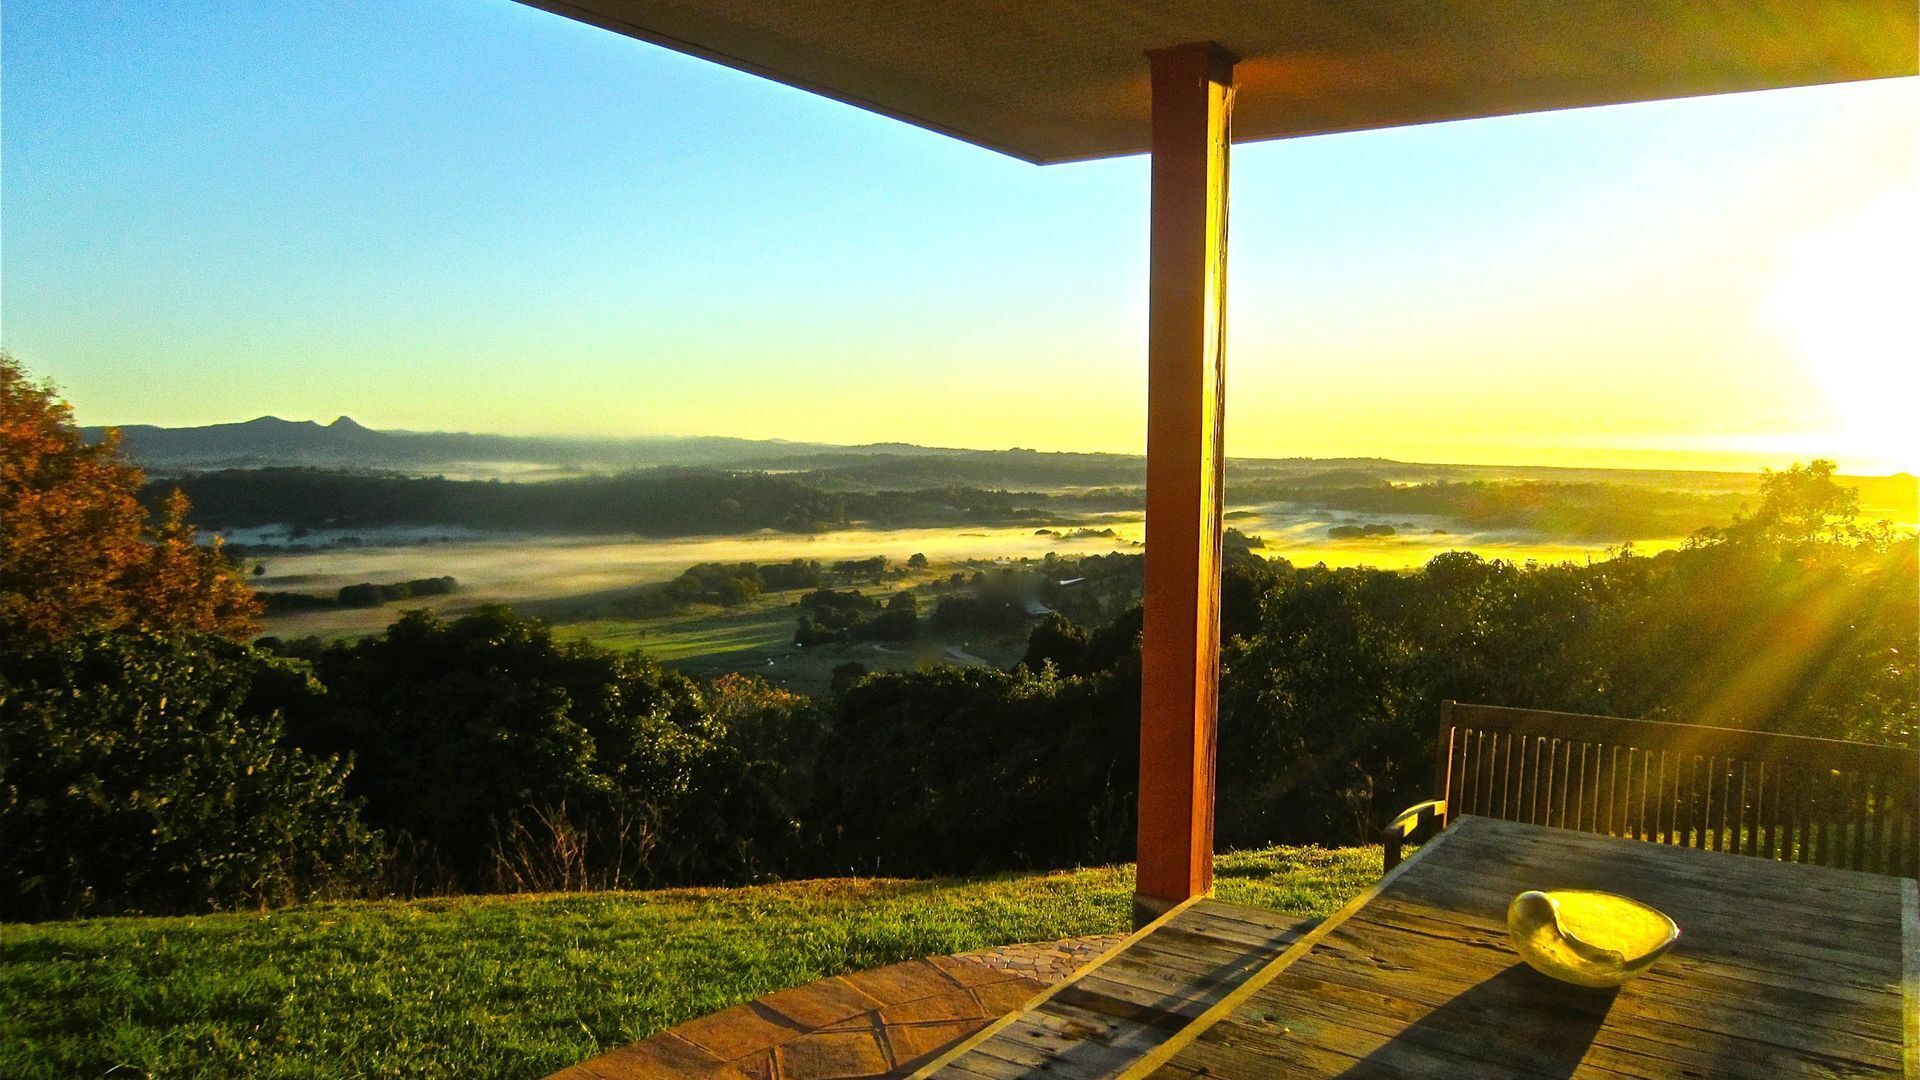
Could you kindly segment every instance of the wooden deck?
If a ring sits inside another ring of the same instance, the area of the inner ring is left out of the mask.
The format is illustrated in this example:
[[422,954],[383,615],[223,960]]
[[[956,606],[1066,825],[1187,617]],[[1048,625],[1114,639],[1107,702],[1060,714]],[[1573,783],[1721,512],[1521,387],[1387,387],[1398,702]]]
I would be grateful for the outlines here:
[[1301,938],[1312,925],[1271,912],[1205,899],[1184,904],[1134,935],[1034,1001],[957,1046],[913,1075],[971,1080],[1041,1074],[1065,1078],[1115,1076],[1183,1030],[1253,974],[1261,970]]
[[[1460,819],[1376,887],[1307,935],[1196,1020],[1116,1075],[1234,1079],[1293,1076],[1780,1077],[1920,1077],[1920,905],[1914,881],[1831,868],[1774,862],[1469,816]],[[1587,990],[1552,982],[1520,964],[1505,939],[1504,909],[1514,894],[1529,888],[1598,888],[1633,896],[1666,911],[1682,926],[1682,938],[1651,972],[1615,991]]]
[[[1059,986],[944,1054],[913,1075],[985,1080],[1022,1076],[1250,1080],[1274,1077],[1897,1077],[1920,1080],[1920,888],[1910,879],[1601,836],[1467,815],[1323,924],[1291,924],[1275,914],[1206,900],[1191,902],[1126,940]],[[1683,928],[1678,944],[1651,971],[1617,990],[1589,990],[1553,982],[1521,964],[1506,939],[1505,910],[1514,895],[1529,888],[1594,888],[1630,895],[1668,912]]]

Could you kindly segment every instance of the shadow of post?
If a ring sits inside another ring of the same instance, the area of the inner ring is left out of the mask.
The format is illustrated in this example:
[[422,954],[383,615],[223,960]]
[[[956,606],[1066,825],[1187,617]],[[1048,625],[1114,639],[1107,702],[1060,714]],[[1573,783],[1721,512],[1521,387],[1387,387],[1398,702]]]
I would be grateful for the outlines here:
[[[1505,1066],[1534,1077],[1571,1077],[1582,1062],[1609,1013],[1619,990],[1582,988],[1558,982],[1518,963],[1449,999],[1415,1021],[1340,1075],[1352,1078],[1421,1075],[1491,1075],[1487,1070]],[[1448,1058],[1457,1059],[1457,1068],[1435,1068]]]

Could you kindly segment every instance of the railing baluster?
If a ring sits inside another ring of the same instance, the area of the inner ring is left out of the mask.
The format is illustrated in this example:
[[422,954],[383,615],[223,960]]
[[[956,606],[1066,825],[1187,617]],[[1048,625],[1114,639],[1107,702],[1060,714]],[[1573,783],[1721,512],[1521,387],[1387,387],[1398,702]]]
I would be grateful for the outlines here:
[[[1580,747],[1580,775],[1586,787],[1586,797],[1580,801],[1580,812],[1586,819],[1586,831],[1591,832],[1603,832],[1599,826],[1599,760],[1608,750],[1600,744],[1584,742]],[[1588,777],[1587,770],[1591,769],[1595,773]],[[1592,757],[1593,764],[1586,763]]]
[[1561,801],[1562,811],[1561,827],[1579,831],[1579,805],[1583,781],[1580,750],[1584,744],[1570,740],[1565,744],[1566,782],[1563,788]]
[[1667,814],[1667,842],[1671,844],[1685,844],[1680,818],[1682,781],[1684,757],[1676,753],[1663,754],[1668,786],[1662,794]]
[[[1728,784],[1724,772],[1727,766],[1726,758],[1704,755],[1705,789],[1703,795],[1703,821],[1700,847],[1710,850],[1721,850],[1726,831],[1725,800]],[[1716,803],[1715,794],[1717,790],[1721,798]]]
[[[1920,866],[1916,866],[1909,849],[1907,822],[1912,813],[1916,793],[1908,789],[1898,800],[1898,812],[1891,819],[1890,867],[1889,872],[1898,876],[1920,876]],[[1890,791],[1902,790],[1902,785],[1897,781],[1890,786]],[[1920,830],[1916,830],[1915,839],[1920,839]]]
[[1679,842],[1680,846],[1695,846],[1698,818],[1697,784],[1699,760],[1697,755],[1684,753],[1681,757],[1680,789],[1678,793],[1679,803],[1679,819],[1681,823]]
[[1865,801],[1871,797],[1871,790],[1861,790],[1868,785],[1860,783],[1856,774],[1850,770],[1846,775],[1844,826],[1848,834],[1845,843],[1850,868],[1856,871],[1864,870],[1867,852],[1866,814]]
[[1659,842],[1671,843],[1671,808],[1667,793],[1667,754],[1664,750],[1656,753],[1657,771],[1655,789],[1655,834]]
[[1462,813],[1470,814],[1476,812],[1475,801],[1477,773],[1477,756],[1475,752],[1475,745],[1480,736],[1480,731],[1470,730],[1463,733],[1461,744],[1461,761],[1459,790],[1457,795]]
[[1734,798],[1734,833],[1726,842],[1726,849],[1739,856],[1747,843],[1747,795],[1749,791],[1747,784],[1747,761],[1737,761],[1735,770],[1739,778],[1729,778],[1726,787]]
[[1784,861],[1792,861],[1794,856],[1793,844],[1794,792],[1792,771],[1790,766],[1776,762],[1770,771],[1768,786],[1769,811],[1775,835],[1774,845],[1778,852],[1776,857]]
[[1788,766],[1788,808],[1788,841],[1780,851],[1780,857],[1791,863],[1805,863],[1807,859],[1807,799],[1811,798],[1807,789],[1807,767],[1796,761]]
[[1692,820],[1692,785],[1694,755],[1682,753],[1676,756],[1675,766],[1674,811],[1675,833],[1674,842],[1680,846],[1689,846]]
[[1727,849],[1738,856],[1753,850],[1753,763],[1749,761],[1740,761],[1740,802],[1737,807],[1741,815],[1734,822],[1734,846]]
[[1551,825],[1551,800],[1553,787],[1556,740],[1543,735],[1539,740],[1539,752],[1537,764],[1535,824]]
[[1509,732],[1502,740],[1503,762],[1501,767],[1497,816],[1503,819],[1509,820],[1510,795],[1515,779],[1514,775],[1515,761],[1514,747],[1515,737]]
[[1588,788],[1587,776],[1588,744],[1583,741],[1578,744],[1579,748],[1577,758],[1577,781],[1572,785],[1573,795],[1573,806],[1569,827],[1577,831],[1584,831],[1589,827],[1585,810]]
[[1485,732],[1483,742],[1480,748],[1481,763],[1476,793],[1476,803],[1480,808],[1478,812],[1484,815],[1489,814],[1491,809],[1498,736],[1496,732]]
[[1616,806],[1618,802],[1619,761],[1621,749],[1617,744],[1608,748],[1607,761],[1607,779],[1605,791],[1605,812],[1603,832],[1608,835],[1618,835],[1616,813]]
[[1694,760],[1699,762],[1699,789],[1693,796],[1699,808],[1695,817],[1697,832],[1693,838],[1693,847],[1699,847],[1703,852],[1713,841],[1713,835],[1706,826],[1713,815],[1713,759],[1704,754]]
[[1531,760],[1533,737],[1522,735],[1514,749],[1516,764],[1512,779],[1511,812],[1507,819],[1517,821],[1528,821],[1529,794],[1532,782]]
[[1567,822],[1567,741],[1556,737],[1548,751],[1549,758],[1548,773],[1548,825],[1564,828]]
[[1453,747],[1448,756],[1448,773],[1453,775],[1452,790],[1452,797],[1464,803],[1467,799],[1467,744],[1473,741],[1473,730],[1456,725],[1453,729]]
[[1769,765],[1764,760],[1761,764],[1761,804],[1755,813],[1759,819],[1753,827],[1762,842],[1758,852],[1762,859],[1772,859],[1774,855],[1774,840],[1779,840],[1775,833],[1780,831],[1773,823],[1780,816],[1780,765]]
[[1637,833],[1639,839],[1650,842],[1657,837],[1657,829],[1650,817],[1654,803],[1651,791],[1653,779],[1654,756],[1652,751],[1642,748],[1640,752],[1641,774],[1637,806],[1638,816]]
[[1914,815],[1915,804],[1920,802],[1920,790],[1915,790],[1906,784],[1901,784],[1901,790],[1908,793],[1901,800],[1905,805],[1905,813],[1898,818],[1901,823],[1901,849],[1905,849],[1905,856],[1901,861],[1907,865],[1907,878],[1920,878],[1920,815]]
[[1476,813],[1485,815],[1488,807],[1487,793],[1490,780],[1491,750],[1492,733],[1485,731],[1477,732],[1475,745],[1474,786],[1473,794]]
[[1640,784],[1635,806],[1639,816],[1639,826],[1638,830],[1641,839],[1651,842],[1658,838],[1652,815],[1654,804],[1651,795],[1653,781],[1654,757],[1652,751],[1642,748],[1639,750],[1640,768]]
[[1890,788],[1884,775],[1876,772],[1870,775],[1869,794],[1869,803],[1866,809],[1868,820],[1865,826],[1869,840],[1867,860],[1864,868],[1877,872],[1885,872],[1888,868],[1883,846],[1884,841],[1883,824]]
[[[1706,850],[1712,850],[1718,836],[1725,833],[1724,816],[1720,818],[1717,832],[1712,829],[1716,814],[1716,805],[1714,801],[1715,783],[1715,771],[1723,766],[1723,762],[1708,755],[1702,755],[1702,765],[1703,789],[1700,795],[1700,833],[1696,846]],[[1722,780],[1718,788],[1724,794],[1727,784]]]
[[1826,831],[1826,804],[1834,786],[1834,776],[1823,768],[1812,779],[1813,797],[1807,811],[1811,820],[1812,843],[1807,852],[1807,861],[1816,867],[1827,867],[1834,862],[1834,839]]
[[1533,741],[1533,765],[1528,798],[1528,813],[1527,822],[1536,825],[1544,823],[1541,802],[1544,783],[1542,766],[1548,740],[1542,736],[1534,736]]
[[1592,775],[1589,787],[1588,828],[1590,832],[1603,835],[1608,831],[1602,815],[1605,804],[1605,764],[1609,747],[1601,742],[1592,746]]

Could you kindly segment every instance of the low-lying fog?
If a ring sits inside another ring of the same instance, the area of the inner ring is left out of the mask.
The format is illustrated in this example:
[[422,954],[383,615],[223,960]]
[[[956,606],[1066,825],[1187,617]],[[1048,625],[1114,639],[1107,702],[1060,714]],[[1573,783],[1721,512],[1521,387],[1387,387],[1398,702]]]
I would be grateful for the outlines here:
[[[589,537],[449,535],[448,530],[359,532],[366,545],[286,554],[256,553],[249,560],[264,565],[266,574],[250,579],[258,589],[330,594],[344,585],[450,575],[459,581],[459,591],[451,595],[369,609],[326,610],[278,615],[266,620],[266,632],[283,635],[328,634],[380,630],[404,607],[427,606],[457,611],[488,602],[516,603],[575,596],[669,580],[696,563],[750,561],[768,563],[801,558],[827,562],[883,555],[899,563],[918,551],[936,564],[969,560],[1138,551],[1145,531],[1142,517],[1113,515],[1090,526],[1059,526],[1063,534],[1076,527],[1111,528],[1116,535],[1078,538],[1036,534],[1036,527],[857,529],[815,534],[780,533],[684,539],[620,539]],[[1518,533],[1450,531],[1440,519],[1381,519],[1325,512],[1290,504],[1235,507],[1229,525],[1267,541],[1260,554],[1301,565],[1413,567],[1449,550],[1473,550],[1489,558],[1550,562],[1604,558],[1607,545],[1575,543]],[[1334,540],[1327,532],[1334,525],[1392,524],[1398,534]],[[1647,554],[1677,545],[1677,538],[1636,539],[1635,549]]]

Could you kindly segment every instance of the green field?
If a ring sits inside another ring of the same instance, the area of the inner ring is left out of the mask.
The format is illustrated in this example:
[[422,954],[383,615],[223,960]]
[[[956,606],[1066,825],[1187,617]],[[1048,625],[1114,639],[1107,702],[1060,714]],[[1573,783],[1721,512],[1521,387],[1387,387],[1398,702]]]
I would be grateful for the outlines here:
[[[884,600],[895,591],[913,590],[919,598],[922,615],[920,635],[907,643],[845,642],[802,648],[793,641],[799,609],[794,605],[807,590],[772,591],[734,609],[700,605],[678,613],[638,618],[599,613],[579,607],[550,609],[538,603],[524,606],[522,611],[551,619],[556,637],[565,640],[584,640],[607,648],[634,651],[693,676],[707,678],[738,671],[762,676],[785,688],[817,696],[828,695],[833,668],[856,660],[871,670],[908,670],[938,664],[1013,666],[1024,653],[1028,636],[1025,628],[994,634],[944,634],[925,617],[936,605],[942,583],[955,570],[969,569],[959,564],[944,564],[875,585],[846,585]],[[617,608],[617,602],[607,602],[601,609]]]
[[[318,904],[274,913],[168,918],[121,918],[0,926],[0,1075],[16,1080],[86,1076],[207,1077],[535,1077],[683,1020],[772,991],[840,972],[1001,944],[1124,930],[1129,909],[1131,867],[1107,867],[1038,875],[936,880],[836,879],[739,888]],[[1215,860],[1221,898],[1302,915],[1325,915],[1379,875],[1379,849],[1278,848],[1224,855]]]

